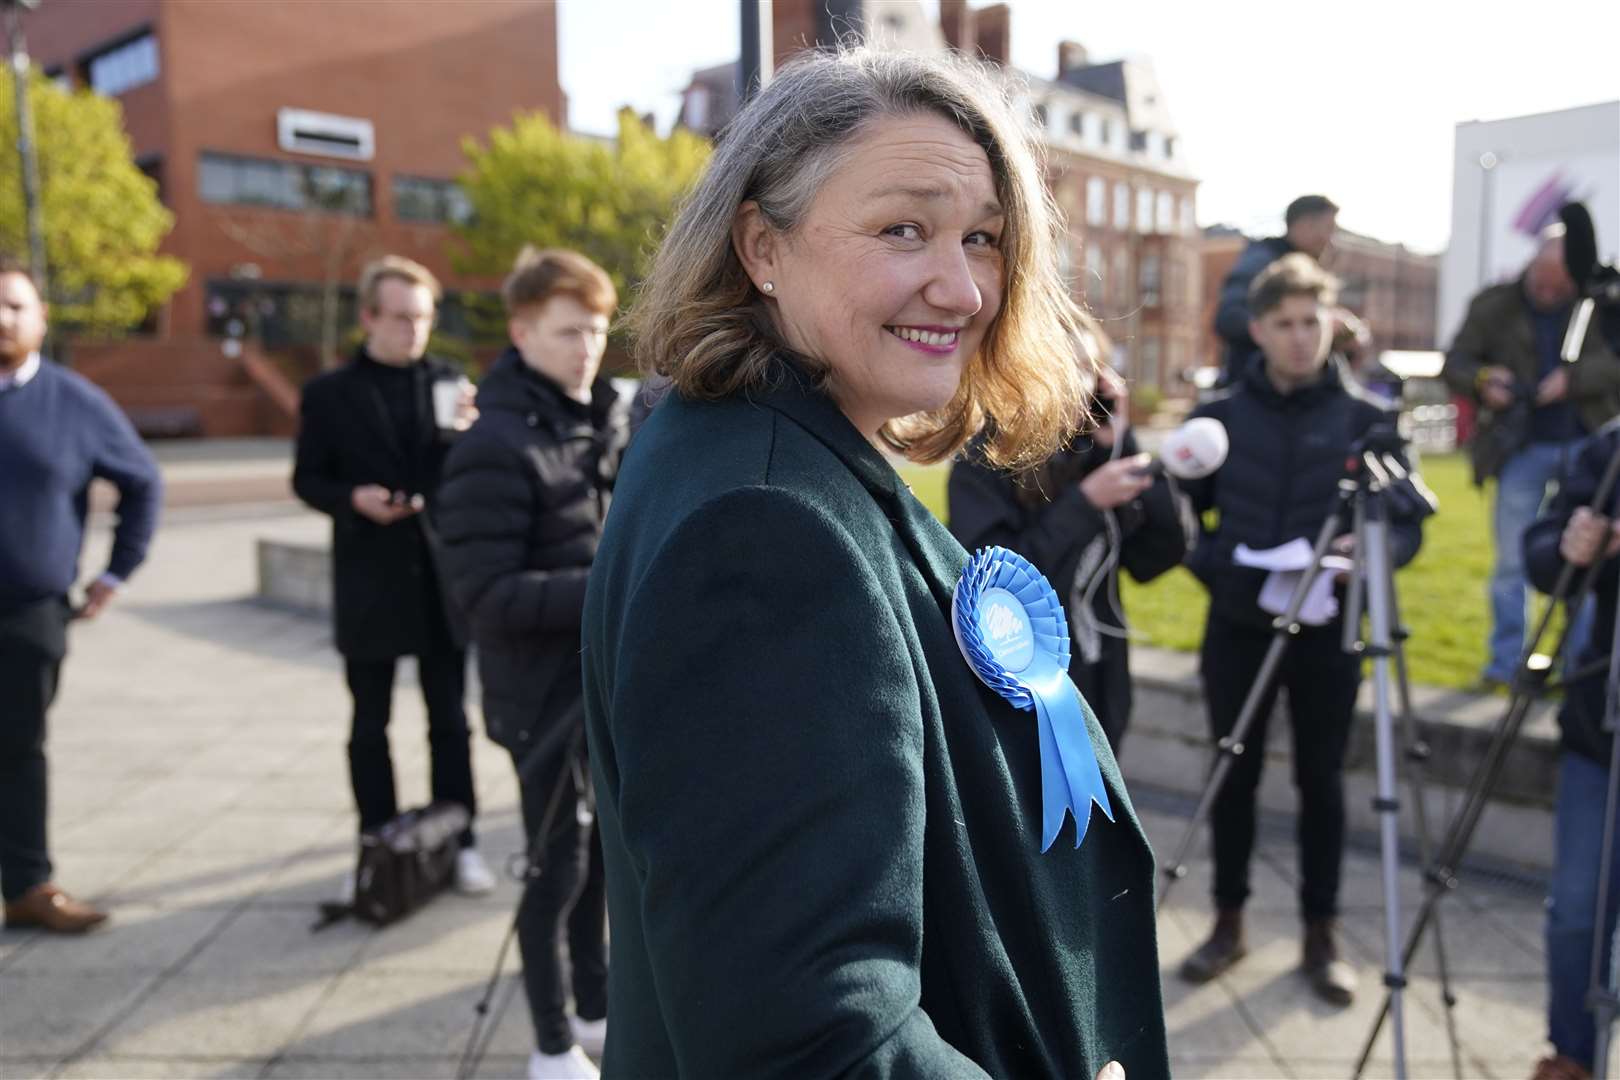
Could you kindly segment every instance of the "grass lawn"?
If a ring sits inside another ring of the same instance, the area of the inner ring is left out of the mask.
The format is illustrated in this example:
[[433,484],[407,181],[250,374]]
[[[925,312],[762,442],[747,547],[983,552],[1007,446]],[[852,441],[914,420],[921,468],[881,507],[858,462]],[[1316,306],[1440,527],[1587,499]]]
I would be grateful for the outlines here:
[[[1426,457],[1422,472],[1439,499],[1440,511],[1426,522],[1424,546],[1416,560],[1397,575],[1398,591],[1403,615],[1412,632],[1407,653],[1415,682],[1444,687],[1462,687],[1474,682],[1484,661],[1488,621],[1485,585],[1492,557],[1488,497],[1469,482],[1467,460],[1460,454]],[[1122,595],[1134,632],[1145,643],[1185,651],[1196,650],[1202,636],[1207,594],[1186,570],[1178,568],[1143,586],[1125,576]],[[905,466],[900,470],[919,498],[944,520],[948,466]]]

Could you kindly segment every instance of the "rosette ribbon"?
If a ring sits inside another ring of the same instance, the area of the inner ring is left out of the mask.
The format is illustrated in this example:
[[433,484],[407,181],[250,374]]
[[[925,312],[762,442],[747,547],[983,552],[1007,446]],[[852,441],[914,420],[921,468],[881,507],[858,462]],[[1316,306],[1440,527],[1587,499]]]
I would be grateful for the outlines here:
[[1042,853],[1052,847],[1067,812],[1074,814],[1078,849],[1087,831],[1093,802],[1111,822],[1115,820],[1089,733],[1079,691],[1068,676],[1070,638],[1062,605],[1043,575],[1024,558],[1000,546],[976,551],[963,571],[952,597],[952,624],[956,639],[971,669],[980,680],[1020,710],[1035,712],[1038,732],[1042,794]]

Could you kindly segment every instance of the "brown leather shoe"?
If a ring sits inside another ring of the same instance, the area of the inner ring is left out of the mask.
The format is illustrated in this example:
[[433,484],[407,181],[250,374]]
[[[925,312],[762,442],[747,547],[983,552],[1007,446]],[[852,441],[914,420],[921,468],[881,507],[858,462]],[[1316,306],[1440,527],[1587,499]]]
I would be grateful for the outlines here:
[[83,933],[105,922],[108,917],[106,913],[73,898],[52,883],[45,883],[35,887],[21,897],[5,904],[5,924],[9,929],[38,928],[57,933],[74,934]]
[[1335,936],[1336,920],[1329,918],[1306,919],[1302,966],[1313,990],[1320,998],[1336,1005],[1345,1006],[1352,1002],[1358,981],[1354,968],[1340,958]]
[[1572,1059],[1562,1055],[1555,1054],[1541,1059],[1537,1064],[1530,1080],[1591,1080],[1591,1071]]
[[1180,970],[1181,977],[1186,981],[1197,984],[1208,982],[1232,967],[1247,955],[1241,909],[1218,910],[1215,925],[1209,939],[1185,960]]

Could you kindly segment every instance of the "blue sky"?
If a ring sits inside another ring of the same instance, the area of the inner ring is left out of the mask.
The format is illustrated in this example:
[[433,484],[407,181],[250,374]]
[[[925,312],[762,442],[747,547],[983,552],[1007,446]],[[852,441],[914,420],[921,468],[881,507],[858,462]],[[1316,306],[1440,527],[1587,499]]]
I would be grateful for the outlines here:
[[[1331,194],[1343,207],[1341,222],[1352,229],[1433,252],[1448,242],[1454,124],[1620,99],[1620,2],[1548,2],[1514,7],[1401,0],[1305,5],[1283,1],[1166,3],[1155,0],[1013,0],[1013,63],[1041,77],[1054,74],[1058,39],[1078,39],[1097,61],[1139,54],[1152,60],[1196,175],[1200,176],[1199,221],[1233,223],[1251,232],[1274,229],[1288,200],[1308,190]],[[561,74],[575,129],[609,133],[621,103],[668,118],[691,71],[736,57],[739,0],[560,0]]]

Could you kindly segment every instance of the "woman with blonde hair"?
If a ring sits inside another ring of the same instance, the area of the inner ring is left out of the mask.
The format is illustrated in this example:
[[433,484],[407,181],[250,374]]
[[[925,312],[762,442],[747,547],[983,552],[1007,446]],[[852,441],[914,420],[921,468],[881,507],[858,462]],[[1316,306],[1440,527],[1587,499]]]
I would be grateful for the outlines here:
[[970,556],[909,492],[885,454],[942,462],[994,419],[984,453],[1006,467],[1040,460],[1064,442],[1084,410],[1084,372],[1073,363],[1074,309],[1055,266],[1058,226],[1031,137],[994,75],[969,62],[857,50],[794,61],[734,119],[663,245],[630,322],[640,360],[674,385],[630,447],[587,592],[583,652],[587,725],[605,858],[611,936],[610,1025],[602,1070],[609,1076],[1118,1076],[1120,1062],[1134,1079],[1168,1075],[1155,941],[1152,858],[1100,729],[1050,655],[1068,635],[1015,556]]

